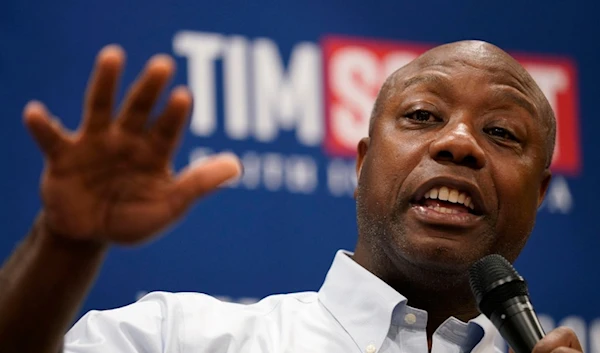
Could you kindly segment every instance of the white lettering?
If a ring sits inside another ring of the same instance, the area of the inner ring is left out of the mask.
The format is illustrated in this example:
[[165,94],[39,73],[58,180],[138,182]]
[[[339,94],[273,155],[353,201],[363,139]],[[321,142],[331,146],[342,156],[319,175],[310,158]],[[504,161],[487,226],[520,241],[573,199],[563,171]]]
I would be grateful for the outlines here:
[[329,69],[331,89],[340,99],[341,103],[332,105],[330,114],[332,132],[338,141],[348,149],[355,149],[358,141],[367,134],[370,114],[380,81],[379,69],[377,59],[370,51],[357,47],[339,50],[332,59]]
[[248,114],[249,110],[248,97],[248,78],[247,61],[248,43],[245,38],[238,36],[234,36],[229,39],[227,47],[225,51],[223,64],[224,76],[224,87],[225,93],[224,98],[225,104],[224,109],[225,117],[224,126],[226,134],[233,139],[241,140],[247,138],[249,133],[249,119]]
[[267,153],[264,158],[264,183],[266,189],[272,191],[276,191],[280,189],[283,183],[283,177],[284,171],[282,157],[280,154],[272,153]]
[[268,39],[258,39],[254,42],[253,53],[255,108],[255,136],[259,141],[268,142],[272,141],[277,137],[279,129],[290,130],[295,127],[298,141],[304,145],[313,146],[317,145],[322,141],[323,129],[320,49],[313,43],[300,43],[294,47],[290,58],[287,78],[285,75],[282,61],[275,43]]
[[547,207],[548,211],[552,213],[557,213],[568,214],[572,211],[573,205],[573,198],[570,189],[566,180],[563,176],[558,175],[553,178],[549,185],[547,193],[546,198],[542,207]]
[[307,194],[311,193],[316,189],[318,182],[317,167],[315,162],[312,158],[304,156],[291,156],[286,162],[286,183],[290,192]]
[[252,151],[247,151],[242,155],[241,160],[242,164],[244,168],[244,173],[241,179],[241,183],[248,189],[254,189],[258,188],[260,182],[261,176],[261,163],[260,156],[256,153]]
[[344,196],[353,196],[356,185],[356,178],[355,163],[354,161],[350,162],[340,159],[334,159],[329,162],[327,169],[327,183],[329,191],[332,195],[337,197]]
[[[244,174],[240,179],[233,181],[226,185],[231,188],[242,188],[248,190],[256,190],[263,188],[272,192],[280,191],[284,186],[289,193],[306,194],[311,194],[316,191],[318,184],[318,167],[316,162],[311,156],[303,155],[295,155],[287,156],[272,152],[260,153],[253,151],[246,151],[240,155],[240,159],[244,167]],[[201,163],[216,152],[212,149],[204,147],[197,147],[192,150],[189,156],[189,160],[190,164]]]
[[218,34],[195,32],[184,31],[176,33],[173,43],[175,53],[188,58],[188,68],[189,84],[194,100],[194,109],[191,120],[191,132],[200,136],[207,136],[213,134],[216,128],[215,97],[215,73],[214,62],[222,53],[224,38]]

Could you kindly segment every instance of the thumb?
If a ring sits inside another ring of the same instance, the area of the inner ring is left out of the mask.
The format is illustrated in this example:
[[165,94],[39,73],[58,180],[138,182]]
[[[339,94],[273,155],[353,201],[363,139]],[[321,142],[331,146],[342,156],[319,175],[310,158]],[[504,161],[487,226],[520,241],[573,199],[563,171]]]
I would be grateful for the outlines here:
[[[570,351],[583,352],[581,345],[575,333],[572,329],[565,327],[558,327],[550,332],[541,340],[536,344],[533,350],[534,353],[544,353],[553,352],[560,347],[562,351]],[[571,348],[568,350],[563,348]]]
[[242,174],[242,165],[238,157],[231,153],[222,153],[208,158],[202,161],[192,164],[182,171],[177,177],[175,181],[173,193],[175,208],[181,210],[185,209],[198,198],[215,189],[224,183],[239,178]]

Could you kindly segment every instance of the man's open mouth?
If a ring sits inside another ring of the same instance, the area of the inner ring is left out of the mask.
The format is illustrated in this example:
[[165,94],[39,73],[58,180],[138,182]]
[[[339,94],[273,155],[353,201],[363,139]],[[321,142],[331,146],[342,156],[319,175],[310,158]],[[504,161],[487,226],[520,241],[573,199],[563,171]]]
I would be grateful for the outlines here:
[[472,198],[468,192],[459,190],[448,186],[435,186],[425,192],[423,196],[416,201],[415,204],[427,207],[427,208],[435,210],[436,212],[450,214],[467,214],[480,215]]

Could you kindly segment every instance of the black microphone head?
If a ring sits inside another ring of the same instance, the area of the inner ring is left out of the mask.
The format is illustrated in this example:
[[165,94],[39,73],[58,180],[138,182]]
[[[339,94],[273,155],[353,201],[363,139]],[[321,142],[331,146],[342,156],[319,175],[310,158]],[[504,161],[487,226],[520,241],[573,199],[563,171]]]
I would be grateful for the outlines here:
[[488,317],[504,302],[512,298],[520,296],[529,296],[527,286],[524,280],[513,267],[510,262],[500,255],[496,254],[492,254],[484,257],[472,265],[469,271],[469,279],[470,285],[480,311]]

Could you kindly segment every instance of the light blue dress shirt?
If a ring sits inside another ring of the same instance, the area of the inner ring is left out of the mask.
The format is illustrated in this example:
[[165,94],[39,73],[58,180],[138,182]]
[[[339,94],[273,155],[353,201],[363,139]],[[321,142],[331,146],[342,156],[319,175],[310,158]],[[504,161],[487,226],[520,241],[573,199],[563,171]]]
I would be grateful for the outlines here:
[[[65,353],[109,353],[158,352],[181,353],[227,352],[264,353],[270,352],[375,353],[428,353],[426,334],[427,312],[407,306],[407,299],[385,283],[352,260],[348,252],[338,251],[323,285],[319,291],[270,296],[257,303],[248,305],[222,302],[207,295],[196,293],[173,293],[155,292],[126,307],[105,311],[90,311],[65,336]],[[466,323],[451,317],[437,329],[433,337],[432,353],[489,352],[502,352],[496,346],[499,335],[489,320],[480,316]]]

